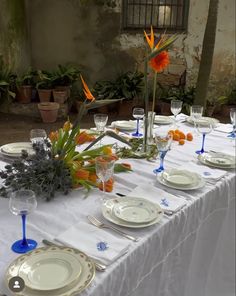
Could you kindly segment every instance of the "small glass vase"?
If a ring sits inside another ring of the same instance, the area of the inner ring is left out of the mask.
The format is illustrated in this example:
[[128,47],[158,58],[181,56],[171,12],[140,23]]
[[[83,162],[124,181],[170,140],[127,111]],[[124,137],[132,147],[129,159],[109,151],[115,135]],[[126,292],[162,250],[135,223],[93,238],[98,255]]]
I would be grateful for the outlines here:
[[146,118],[144,118],[144,128],[143,126],[144,132],[143,149],[144,152],[148,152],[150,148],[150,146],[154,144],[154,139],[153,128],[155,116],[155,112],[149,111],[148,113],[148,117]]

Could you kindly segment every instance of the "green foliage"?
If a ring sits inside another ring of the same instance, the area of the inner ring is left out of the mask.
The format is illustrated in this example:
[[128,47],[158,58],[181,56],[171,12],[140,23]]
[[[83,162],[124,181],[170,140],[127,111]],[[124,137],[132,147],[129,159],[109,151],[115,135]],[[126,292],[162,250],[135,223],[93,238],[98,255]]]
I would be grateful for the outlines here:
[[1,55],[0,57],[0,98],[4,99],[5,98],[7,97],[8,98],[9,96],[14,98],[15,96],[15,94],[12,89],[12,86],[14,82],[15,78],[15,76],[11,71],[3,62]]
[[100,81],[95,83],[94,89],[97,95],[98,99],[119,99],[123,98],[126,99],[131,100],[137,96],[141,93],[142,93],[144,84],[143,83],[143,77],[144,77],[143,73],[137,71],[133,72],[129,71],[121,75],[114,81]]
[[71,65],[58,65],[58,68],[54,71],[52,72],[53,80],[53,84],[56,86],[70,86],[79,79],[80,70],[75,67]]
[[23,85],[26,86],[24,85],[35,87],[37,78],[37,71],[30,69],[28,71],[21,76],[18,76],[16,80],[16,83],[18,87]]
[[226,103],[227,103],[228,99],[227,96],[220,96],[218,97],[211,97],[207,99],[207,106],[210,106],[215,107],[220,106]]
[[236,86],[235,86],[230,93],[227,98],[227,102],[225,102],[229,105],[236,105]]
[[37,73],[37,77],[36,88],[39,89],[51,89],[53,88],[53,84],[54,78],[51,72],[43,70],[38,70]]

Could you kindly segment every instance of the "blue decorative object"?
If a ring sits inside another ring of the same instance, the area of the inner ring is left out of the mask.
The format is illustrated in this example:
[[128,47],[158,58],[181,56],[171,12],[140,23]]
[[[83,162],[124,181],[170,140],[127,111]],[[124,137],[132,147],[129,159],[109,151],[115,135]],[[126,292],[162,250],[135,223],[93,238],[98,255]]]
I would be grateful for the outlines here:
[[210,176],[212,174],[210,172],[206,171],[203,173],[205,176]]
[[161,198],[161,204],[167,207],[169,207],[169,202],[165,199],[167,198],[163,198],[162,200]]
[[97,244],[97,250],[100,251],[104,251],[108,249],[109,248],[107,243],[105,242],[100,242],[98,243]]

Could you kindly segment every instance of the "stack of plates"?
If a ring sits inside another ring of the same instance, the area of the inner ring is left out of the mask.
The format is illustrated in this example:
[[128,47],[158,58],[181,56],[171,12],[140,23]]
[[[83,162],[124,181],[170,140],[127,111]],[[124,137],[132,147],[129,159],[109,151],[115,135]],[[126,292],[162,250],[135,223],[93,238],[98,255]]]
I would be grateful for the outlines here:
[[205,153],[198,156],[199,161],[204,164],[210,166],[218,168],[231,169],[236,167],[236,158],[233,156],[228,155],[223,153],[211,152],[213,153]]
[[16,158],[21,156],[22,150],[26,150],[28,154],[32,155],[33,153],[34,155],[34,149],[33,151],[32,144],[29,142],[18,142],[16,143],[12,143],[1,146],[0,149],[1,154],[8,157],[16,157]]
[[136,122],[132,121],[128,121],[122,120],[124,121],[117,121],[113,122],[113,126],[118,129],[120,130],[129,131],[133,131],[135,130],[137,126]]
[[156,115],[154,121],[155,124],[166,125],[172,124],[174,122],[172,118],[168,116]]
[[[219,120],[214,118],[206,117],[202,117],[196,121],[199,122],[199,123],[204,125],[204,124],[208,125],[206,124],[212,123],[212,124],[214,127],[217,126],[218,122],[219,124]],[[191,124],[194,124],[193,118],[191,118],[191,116],[187,118],[187,122]]]
[[7,286],[10,279],[15,276],[21,277],[25,283],[25,289],[20,293],[16,294],[20,296],[42,296],[46,295],[57,296],[67,296],[74,295],[82,291],[90,284],[94,277],[95,273],[94,265],[86,255],[78,250],[66,247],[47,247],[45,248],[40,248],[19,257],[8,267],[5,278]]
[[159,174],[157,174],[157,180],[162,184],[168,187],[181,190],[190,190],[202,188],[205,184],[205,182],[201,176],[199,174],[195,173],[185,170],[172,169],[170,170],[166,170]]
[[159,205],[142,198],[132,197],[118,197],[120,198],[111,199],[107,201],[102,207],[102,212],[104,217],[111,222],[118,225],[126,227],[135,228],[140,228],[147,227],[156,223],[160,221],[163,215],[163,211]]

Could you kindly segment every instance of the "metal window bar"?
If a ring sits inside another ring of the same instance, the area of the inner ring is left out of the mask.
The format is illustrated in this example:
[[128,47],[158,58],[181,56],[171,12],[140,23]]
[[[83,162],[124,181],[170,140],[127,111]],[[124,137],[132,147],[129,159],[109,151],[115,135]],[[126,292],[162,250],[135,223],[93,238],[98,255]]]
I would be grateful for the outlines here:
[[122,5],[122,25],[123,29],[138,29],[149,28],[151,24],[154,28],[161,29],[166,29],[170,31],[183,31],[187,29],[188,12],[189,4],[189,0],[123,0]]

